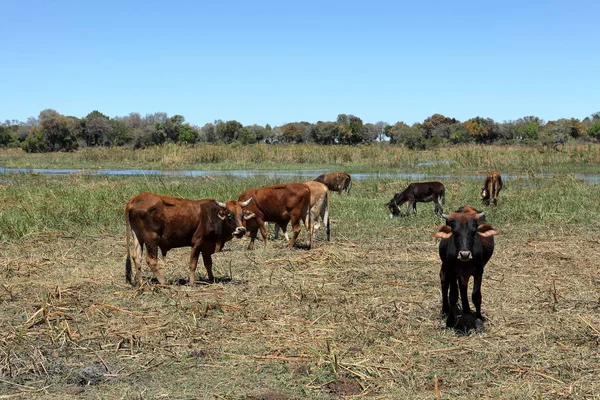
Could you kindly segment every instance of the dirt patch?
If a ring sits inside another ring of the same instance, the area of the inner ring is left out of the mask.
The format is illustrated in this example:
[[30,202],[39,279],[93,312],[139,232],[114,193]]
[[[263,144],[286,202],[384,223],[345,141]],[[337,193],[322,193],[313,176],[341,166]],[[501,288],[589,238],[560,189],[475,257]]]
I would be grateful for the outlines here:
[[339,379],[328,384],[324,387],[329,391],[329,393],[340,396],[347,396],[358,395],[363,391],[360,385],[355,379],[347,377],[340,377]]

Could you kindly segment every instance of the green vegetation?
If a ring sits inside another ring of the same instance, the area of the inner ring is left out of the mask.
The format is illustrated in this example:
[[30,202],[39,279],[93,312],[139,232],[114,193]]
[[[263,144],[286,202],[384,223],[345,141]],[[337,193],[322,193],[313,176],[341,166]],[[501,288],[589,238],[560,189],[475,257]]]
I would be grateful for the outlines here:
[[[354,180],[351,195],[331,196],[332,243],[324,242],[324,232],[318,231],[314,250],[289,250],[283,241],[271,241],[268,249],[257,242],[257,251],[246,252],[247,238],[228,243],[224,252],[214,255],[215,274],[222,281],[192,288],[176,283],[187,275],[189,248],[171,251],[163,271],[172,284],[162,287],[149,284],[150,272],[145,264],[142,271],[148,284],[137,290],[124,282],[124,206],[129,197],[145,190],[188,198],[232,199],[248,187],[274,184],[275,180],[256,178],[207,177],[201,178],[145,176],[121,177],[75,175],[64,176],[8,175],[0,176],[0,331],[0,394],[38,399],[63,398],[120,398],[333,399],[359,395],[384,399],[435,398],[437,385],[441,398],[597,398],[600,394],[598,263],[600,252],[597,241],[600,228],[599,188],[567,174],[555,177],[506,180],[497,207],[483,207],[478,199],[480,182],[467,179],[443,180],[447,188],[446,212],[468,203],[485,210],[488,221],[500,230],[494,256],[486,268],[482,291],[487,333],[462,336],[444,328],[440,312],[439,259],[432,235],[441,220],[433,214],[433,204],[418,204],[417,216],[389,219],[384,204],[409,181],[387,179]],[[530,159],[520,159],[508,148],[503,165],[538,165],[545,157],[569,155],[529,151]],[[464,153],[463,166],[473,166],[473,171],[488,170],[487,160],[474,150]],[[149,157],[150,149],[143,152],[105,152]],[[168,146],[155,149],[157,166]],[[69,155],[79,157],[92,149]]]
[[496,146],[466,145],[420,151],[409,150],[403,147],[378,144],[355,146],[321,146],[314,144],[283,144],[273,145],[259,144],[242,146],[201,144],[191,147],[173,144],[167,144],[138,150],[119,148],[84,148],[73,153],[65,152],[33,154],[16,149],[0,149],[0,166],[8,168],[41,168],[104,169],[108,168],[125,169],[190,170],[266,169],[304,170],[325,168],[340,169],[350,172],[400,172],[467,175],[483,174],[492,169],[498,169],[504,174],[583,173],[595,173],[600,162],[600,145],[594,144],[565,146],[561,151],[541,151],[537,148],[525,146]]
[[384,141],[411,149],[425,149],[464,144],[517,144],[534,145],[554,149],[567,143],[597,142],[600,138],[600,111],[582,120],[565,118],[546,122],[535,116],[527,116],[513,121],[497,122],[489,118],[475,117],[463,122],[440,114],[435,114],[410,126],[401,121],[391,125],[386,122],[364,123],[360,117],[340,113],[335,121],[292,122],[279,126],[243,125],[235,120],[226,121],[218,120],[200,127],[189,124],[182,115],[169,116],[163,112],[148,114],[143,117],[138,113],[131,113],[127,116],[111,118],[95,110],[83,118],[62,115],[51,108],[40,112],[39,117],[31,117],[25,122],[8,120],[0,125],[0,147],[19,147],[30,153],[62,151],[72,151],[84,147],[111,147],[144,148],[171,143],[190,145],[199,143],[244,145],[260,143],[315,143],[321,145],[349,145],[366,144]]

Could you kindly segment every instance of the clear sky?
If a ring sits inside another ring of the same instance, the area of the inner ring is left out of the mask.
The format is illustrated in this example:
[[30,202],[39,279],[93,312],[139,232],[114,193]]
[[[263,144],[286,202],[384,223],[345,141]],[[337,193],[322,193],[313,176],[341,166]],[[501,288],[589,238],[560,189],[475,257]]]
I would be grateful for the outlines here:
[[600,2],[595,0],[531,1],[325,1],[249,1],[173,1],[0,0],[0,120],[13,119],[23,121],[47,108],[81,118],[95,109],[111,117],[127,115],[131,112],[181,114],[190,123],[201,126],[216,119],[237,120],[243,124],[280,125],[289,122],[334,121],[340,113],[357,115],[366,123],[403,121],[412,125],[437,112],[463,121],[479,115],[499,122],[534,115],[547,121],[562,118],[584,118],[600,110]]

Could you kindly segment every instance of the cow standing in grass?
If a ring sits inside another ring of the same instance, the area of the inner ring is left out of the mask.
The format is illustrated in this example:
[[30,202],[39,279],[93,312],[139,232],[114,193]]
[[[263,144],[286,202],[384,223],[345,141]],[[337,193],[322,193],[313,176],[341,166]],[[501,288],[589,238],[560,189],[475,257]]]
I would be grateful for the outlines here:
[[[331,240],[331,232],[329,212],[330,208],[329,194],[330,192],[327,186],[319,182],[313,181],[303,182],[310,189],[310,217],[312,221],[314,231],[320,228],[320,221],[322,221],[326,229],[327,242]],[[275,224],[274,231],[274,236],[277,240],[280,228],[279,225]],[[286,240],[290,241],[286,231],[284,234]]]
[[434,213],[442,215],[443,210],[439,202],[441,201],[445,205],[445,188],[443,184],[439,182],[422,182],[418,183],[412,183],[408,185],[408,187],[401,192],[394,195],[394,198],[387,203],[386,204],[390,211],[390,218],[396,217],[401,215],[400,205],[407,203],[407,216],[412,210],[415,214],[417,213],[416,204],[418,202],[434,202]]
[[457,305],[459,291],[462,304],[462,315],[471,315],[468,298],[467,290],[470,277],[474,277],[472,300],[476,310],[475,315],[476,319],[484,320],[481,310],[481,286],[484,267],[491,257],[494,250],[494,236],[499,233],[490,225],[485,223],[484,213],[477,210],[467,205],[448,215],[442,215],[446,220],[446,224],[439,227],[434,236],[440,239],[439,253],[442,264],[440,272],[442,295],[442,315],[446,316],[446,327],[456,327],[458,320],[458,312]]
[[132,284],[131,273],[130,233],[133,238],[134,253],[133,257],[136,270],[135,283],[142,285],[141,265],[144,246],[146,247],[146,262],[161,285],[167,283],[157,264],[158,252],[159,248],[164,258],[170,249],[191,246],[189,270],[189,283],[192,287],[195,282],[195,273],[200,252],[207,271],[209,282],[215,281],[212,270],[212,254],[221,251],[225,243],[234,237],[241,238],[246,232],[243,222],[255,216],[244,209],[250,204],[252,199],[248,199],[244,202],[230,201],[223,203],[211,199],[189,200],[145,192],[131,198],[127,203],[125,212],[127,257],[126,262],[126,280]]
[[315,181],[325,184],[331,191],[336,192],[341,195],[343,191],[349,194],[351,186],[351,176],[344,172],[333,172],[329,173],[323,174],[317,177]]
[[247,222],[246,226],[250,235],[249,251],[253,249],[258,230],[260,230],[265,246],[268,244],[265,222],[272,222],[280,226],[285,235],[288,223],[292,224],[293,235],[288,246],[293,247],[302,228],[300,224],[304,221],[308,234],[309,248],[312,248],[313,240],[313,228],[310,216],[310,200],[311,192],[307,185],[300,183],[288,183],[265,187],[248,189],[239,196],[238,201],[242,202],[248,199],[254,199],[247,209],[256,217]]
[[499,171],[493,171],[488,174],[486,178],[483,186],[481,189],[481,198],[485,205],[489,205],[491,201],[495,205],[497,205],[497,199],[500,192],[502,188],[502,180],[501,175]]

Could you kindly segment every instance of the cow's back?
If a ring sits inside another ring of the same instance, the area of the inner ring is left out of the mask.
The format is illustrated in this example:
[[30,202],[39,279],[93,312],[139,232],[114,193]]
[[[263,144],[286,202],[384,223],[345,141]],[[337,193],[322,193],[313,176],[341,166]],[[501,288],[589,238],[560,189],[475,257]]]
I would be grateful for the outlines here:
[[239,197],[239,201],[244,201],[251,197],[254,198],[246,210],[256,214],[265,221],[270,222],[276,222],[289,219],[289,213],[293,210],[299,208],[307,212],[310,205],[311,192],[307,185],[300,183],[289,183],[259,188],[250,189],[242,193]]
[[146,243],[152,242],[164,248],[171,248],[189,246],[192,237],[198,226],[200,221],[202,204],[213,201],[208,199],[196,200],[189,200],[145,192],[131,198],[127,204],[126,211],[133,231]]

